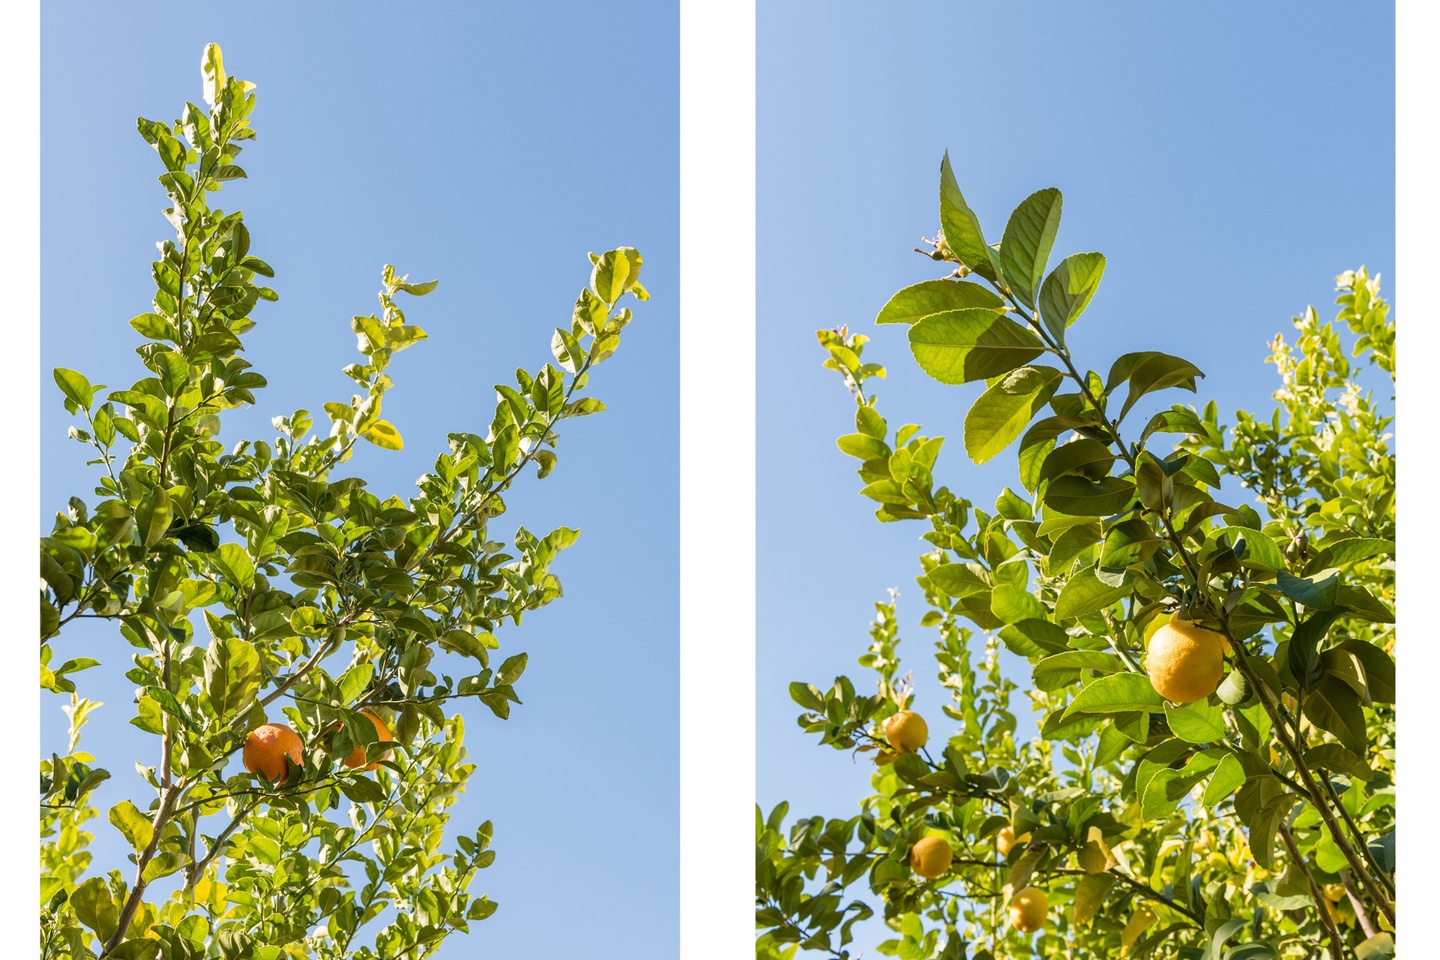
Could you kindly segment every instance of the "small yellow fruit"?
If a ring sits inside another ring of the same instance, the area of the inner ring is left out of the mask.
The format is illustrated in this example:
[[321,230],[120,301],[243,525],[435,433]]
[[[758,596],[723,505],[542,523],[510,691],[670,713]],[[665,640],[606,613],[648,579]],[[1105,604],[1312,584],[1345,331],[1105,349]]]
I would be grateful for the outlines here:
[[242,760],[247,771],[260,774],[271,783],[282,781],[287,773],[286,756],[298,766],[302,764],[302,742],[293,729],[286,725],[268,723],[260,726],[248,734],[242,750]]
[[[365,764],[366,752],[365,746],[356,746],[343,762],[346,767],[352,769],[363,766],[366,771],[373,770],[379,766],[379,760],[388,759],[393,751],[387,751],[378,761]],[[393,742],[394,737],[387,725],[375,714],[368,710],[364,710],[361,714],[369,719],[374,727],[379,740],[383,742]]]
[[925,746],[928,739],[928,728],[923,718],[915,712],[908,710],[901,710],[884,721],[884,732],[886,739],[895,750],[902,753],[912,753]]
[[1044,891],[1034,886],[1027,886],[1015,894],[1009,905],[1009,916],[1011,925],[1017,930],[1023,933],[1035,932],[1043,927],[1048,911],[1048,897]]
[[913,871],[926,879],[935,879],[949,870],[953,857],[952,849],[946,840],[937,836],[927,836],[915,843],[910,852],[910,864]]
[[1177,613],[1152,636],[1146,657],[1146,669],[1155,690],[1168,700],[1182,704],[1204,699],[1217,689],[1223,674],[1223,657],[1227,641],[1221,634],[1180,618]]
[[1030,836],[1029,831],[1017,837],[1012,826],[1007,825],[996,834],[996,848],[1001,857],[1007,857],[1011,849],[1018,843],[1024,843]]

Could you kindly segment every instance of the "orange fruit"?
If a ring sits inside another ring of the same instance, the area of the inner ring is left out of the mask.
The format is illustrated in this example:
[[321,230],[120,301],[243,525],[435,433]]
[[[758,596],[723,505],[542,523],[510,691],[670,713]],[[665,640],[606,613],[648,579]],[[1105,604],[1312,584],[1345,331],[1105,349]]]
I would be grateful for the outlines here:
[[1017,930],[1023,933],[1030,933],[1042,928],[1048,912],[1048,898],[1046,892],[1034,886],[1027,886],[1015,894],[1009,905],[1009,914],[1011,925]]
[[1205,699],[1218,688],[1223,672],[1223,659],[1226,643],[1222,634],[1181,619],[1177,613],[1152,635],[1146,657],[1146,669],[1155,690],[1168,700],[1182,704]]
[[953,852],[949,844],[944,838],[936,836],[927,836],[916,842],[910,853],[910,864],[913,871],[927,879],[935,879],[949,870],[953,857]]
[[1001,857],[1007,857],[1010,851],[1016,843],[1024,843],[1030,836],[1029,831],[1017,837],[1012,826],[1007,825],[996,834],[996,847]]
[[[388,759],[393,751],[387,751],[379,760],[365,765],[366,749],[364,745],[355,747],[345,760],[344,765],[348,768],[354,769],[363,765],[365,770],[375,770],[379,765],[380,760]],[[365,710],[361,713],[372,722],[379,740],[383,742],[393,742],[394,738],[390,729],[378,716],[369,710]]]
[[281,781],[286,777],[287,767],[285,760],[287,756],[297,765],[301,765],[303,744],[298,735],[289,726],[282,724],[266,723],[249,732],[243,747],[242,758],[246,770],[252,773],[258,773],[273,784]]
[[902,710],[884,720],[884,737],[896,751],[903,753],[912,753],[924,747],[928,739],[928,728],[923,718],[915,712],[908,710]]

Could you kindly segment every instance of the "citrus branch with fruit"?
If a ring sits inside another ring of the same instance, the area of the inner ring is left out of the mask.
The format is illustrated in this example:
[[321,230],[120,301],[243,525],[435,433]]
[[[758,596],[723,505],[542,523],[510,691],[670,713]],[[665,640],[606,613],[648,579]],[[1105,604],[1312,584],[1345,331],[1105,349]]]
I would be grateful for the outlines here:
[[[241,356],[255,307],[278,296],[261,282],[273,269],[252,253],[243,214],[212,207],[213,194],[247,174],[237,163],[255,105],[254,85],[226,74],[218,46],[209,45],[202,57],[203,107],[189,102],[173,124],[140,119],[138,132],[158,154],[174,237],[159,244],[152,309],[132,319],[146,375],[126,389],[110,390],[72,369],[54,371],[67,411],[84,419],[69,431],[101,468],[93,501],[73,497],[41,544],[41,686],[69,698],[70,747],[41,764],[42,957],[132,960],[210,956],[351,958],[431,955],[447,937],[493,914],[497,904],[467,888],[494,859],[489,821],[455,836],[448,813],[475,768],[466,759],[463,715],[443,709],[452,700],[479,702],[497,719],[507,719],[528,657],[517,651],[495,662],[499,632],[562,595],[550,565],[579,535],[574,529],[499,534],[505,492],[529,472],[542,479],[555,468],[559,423],[605,409],[586,392],[593,368],[612,356],[631,317],[621,298],[646,299],[639,252],[623,247],[590,257],[590,280],[551,339],[552,362],[496,387],[494,414],[478,433],[454,431],[411,497],[376,495],[361,476],[337,476],[361,441],[384,450],[402,450],[402,434],[381,415],[393,355],[427,338],[398,301],[435,290],[384,267],[377,313],[352,319],[360,358],[343,369],[360,390],[348,400],[324,403],[330,427],[317,433],[308,410],[275,417],[275,438],[222,444],[217,438],[226,411],[250,405],[266,382]],[[130,723],[156,739],[156,765],[139,764],[138,794],[108,806],[106,818],[132,848],[131,867],[93,865],[85,823],[96,816],[96,789],[130,761],[81,751],[79,732],[98,706],[76,687],[89,669],[122,671],[137,689]],[[132,651],[127,665],[110,653],[55,662],[76,622],[109,623]]]
[[[1240,412],[1232,429],[1222,427],[1215,405],[1161,409],[1133,432],[1125,421],[1156,392],[1195,388],[1203,373],[1189,361],[1153,350],[1121,355],[1104,376],[1079,366],[1069,347],[1070,330],[1094,299],[1106,264],[1100,253],[1071,254],[1046,274],[1060,219],[1060,192],[1042,189],[1013,211],[999,243],[988,243],[945,158],[940,175],[940,231],[924,252],[950,272],[899,290],[879,312],[877,323],[902,325],[919,368],[945,385],[979,384],[964,421],[964,450],[976,464],[1018,446],[1018,487],[1001,492],[991,513],[935,481],[942,442],[912,424],[892,431],[866,386],[886,370],[862,358],[868,338],[842,329],[817,335],[856,402],[855,432],[840,438],[883,522],[926,522],[919,582],[940,685],[951,701],[925,708],[901,669],[896,596],[880,604],[861,666],[876,672],[876,693],[861,696],[848,676],[829,687],[792,683],[801,727],[835,749],[874,755],[873,792],[853,819],[798,819],[786,830],[787,805],[757,818],[757,956],[789,957],[797,947],[849,957],[855,923],[878,912],[893,932],[881,954],[930,958],[1121,956],[1282,958],[1391,956],[1394,951],[1394,461],[1386,416],[1358,380],[1394,372],[1394,328],[1377,282],[1362,269],[1337,277],[1339,316],[1324,324],[1312,308],[1295,320],[1296,343],[1274,340],[1270,359],[1282,377],[1274,416]],[[1011,699],[1020,692],[1031,705],[1037,734],[1022,739]],[[1219,499],[1227,477],[1252,493],[1254,504]],[[930,741],[942,715],[954,724],[938,745]],[[845,896],[864,877],[871,897]]]

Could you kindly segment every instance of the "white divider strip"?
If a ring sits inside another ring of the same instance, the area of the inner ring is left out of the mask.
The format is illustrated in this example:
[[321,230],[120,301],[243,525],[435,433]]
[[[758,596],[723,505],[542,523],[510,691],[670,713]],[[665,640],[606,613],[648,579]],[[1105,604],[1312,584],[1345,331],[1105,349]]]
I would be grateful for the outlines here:
[[753,864],[755,629],[755,0],[680,0],[681,197],[680,574],[680,931],[682,960],[753,956]]

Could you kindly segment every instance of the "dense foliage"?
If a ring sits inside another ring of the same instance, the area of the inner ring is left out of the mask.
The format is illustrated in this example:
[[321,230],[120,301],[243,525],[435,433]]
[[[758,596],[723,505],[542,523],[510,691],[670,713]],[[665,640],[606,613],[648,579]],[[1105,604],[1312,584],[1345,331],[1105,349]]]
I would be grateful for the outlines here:
[[[360,441],[399,451],[402,436],[381,414],[392,356],[427,337],[405,317],[399,298],[433,291],[384,267],[378,313],[353,319],[360,359],[343,370],[359,387],[351,399],[324,403],[327,431],[304,409],[274,419],[276,438],[224,444],[217,439],[226,411],[252,403],[266,381],[241,356],[253,309],[277,294],[257,281],[274,273],[252,250],[242,214],[212,207],[213,194],[247,174],[237,163],[255,105],[253,85],[225,75],[218,46],[203,54],[204,108],[189,102],[173,124],[140,119],[139,132],[159,155],[174,237],[159,244],[153,307],[130,322],[144,340],[137,352],[152,375],[112,391],[71,369],[54,371],[67,410],[80,419],[70,435],[91,451],[99,471],[93,499],[72,498],[41,542],[41,685],[69,699],[70,748],[41,763],[42,957],[134,960],[422,957],[497,907],[468,891],[477,872],[492,863],[490,822],[450,831],[448,811],[475,767],[466,760],[464,722],[451,701],[476,699],[501,719],[508,717],[527,655],[502,649],[496,633],[562,594],[550,563],[577,538],[575,529],[499,534],[505,493],[534,463],[539,478],[555,469],[558,423],[605,409],[585,392],[592,369],[612,355],[632,314],[617,304],[627,292],[644,301],[639,254],[628,247],[593,256],[590,283],[551,342],[555,363],[496,387],[498,402],[486,433],[454,432],[411,498],[373,493],[362,477],[337,475]],[[155,738],[152,757],[93,756],[79,747],[82,730],[98,705],[77,688],[87,670],[124,670],[137,689],[130,722]],[[113,774],[129,776],[138,767],[133,795],[103,812],[134,850],[131,867],[91,863],[93,789]],[[289,725],[305,744],[299,763],[287,758],[279,787],[240,766],[247,733],[267,722]],[[81,617],[110,621],[116,643],[70,657],[65,628]],[[389,725],[396,742],[384,744],[362,709]],[[359,747],[374,768],[343,763]]]
[[[790,957],[800,948],[848,958],[853,925],[878,913],[895,933],[878,952],[903,958],[1152,956],[1220,960],[1392,956],[1394,948],[1394,461],[1387,418],[1356,378],[1368,366],[1394,378],[1394,328],[1377,282],[1362,269],[1338,277],[1340,314],[1324,323],[1312,307],[1296,320],[1293,343],[1277,336],[1269,359],[1282,379],[1273,416],[1239,415],[1227,429],[1214,405],[1169,407],[1140,424],[1128,420],[1140,399],[1170,387],[1194,391],[1203,372],[1184,359],[1153,351],[1122,355],[1100,376],[1072,354],[1072,327],[1095,297],[1106,262],[1100,253],[1075,253],[1045,274],[1060,220],[1060,192],[1042,189],[1015,209],[998,244],[988,244],[945,159],[940,176],[940,231],[927,252],[950,273],[900,290],[879,312],[878,323],[904,324],[918,366],[940,383],[982,385],[964,421],[964,451],[979,464],[1018,443],[1019,490],[1005,488],[989,510],[936,483],[942,438],[926,438],[914,424],[891,429],[868,387],[885,369],[862,358],[866,336],[822,330],[818,338],[856,400],[855,431],[840,438],[883,522],[919,521],[927,527],[918,581],[945,703],[918,703],[902,662],[895,595],[880,603],[860,665],[873,674],[874,694],[852,679],[790,685],[802,727],[825,745],[874,757],[873,792],[850,819],[788,818],[788,805],[757,814],[757,956]],[[1168,702],[1151,683],[1163,657],[1148,646],[1173,620],[1223,648],[1223,678],[1190,703]],[[884,722],[906,708],[930,721],[929,747],[899,748]],[[952,860],[933,880],[933,860],[911,855],[925,837],[943,838]],[[1033,713],[1039,736],[1018,738],[1017,694]],[[1254,494],[1254,504],[1219,500],[1226,479]],[[1029,676],[1006,675],[1001,650],[1028,661]]]

